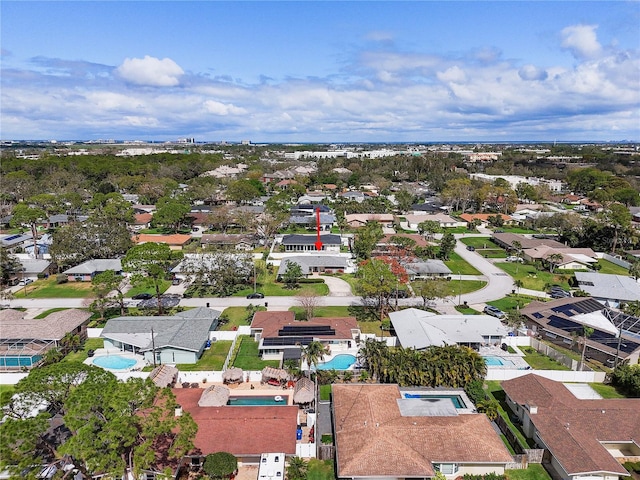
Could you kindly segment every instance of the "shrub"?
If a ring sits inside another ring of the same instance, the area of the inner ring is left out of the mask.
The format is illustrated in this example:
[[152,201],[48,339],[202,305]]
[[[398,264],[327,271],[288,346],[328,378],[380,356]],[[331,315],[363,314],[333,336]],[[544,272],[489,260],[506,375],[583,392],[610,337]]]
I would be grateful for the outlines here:
[[202,469],[212,478],[230,478],[237,470],[237,458],[229,452],[215,452],[217,453],[207,455]]
[[64,274],[57,274],[56,277],[56,284],[60,284],[67,283],[68,281],[68,276]]

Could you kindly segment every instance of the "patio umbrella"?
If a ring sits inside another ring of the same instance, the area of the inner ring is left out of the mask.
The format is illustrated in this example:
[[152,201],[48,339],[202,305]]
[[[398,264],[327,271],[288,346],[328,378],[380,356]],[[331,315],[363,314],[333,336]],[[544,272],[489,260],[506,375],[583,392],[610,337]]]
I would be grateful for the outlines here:
[[314,386],[314,382],[310,379],[306,377],[301,377],[296,383],[294,388],[293,399],[294,403],[303,404],[311,403],[315,399]]
[[287,371],[283,369],[278,369],[271,367],[265,367],[262,371],[262,380],[267,381],[271,379],[275,379],[279,381],[286,381],[289,379],[289,375]]
[[228,401],[230,395],[230,391],[226,386],[220,385],[211,386],[204,390],[198,402],[198,406],[203,407],[213,407],[226,405]]
[[174,383],[177,378],[179,372],[177,368],[169,365],[160,365],[151,372],[149,377],[157,387],[163,388],[168,386]]
[[233,367],[223,372],[223,381],[226,383],[237,383],[235,382],[241,383],[243,379],[243,370],[237,367]]

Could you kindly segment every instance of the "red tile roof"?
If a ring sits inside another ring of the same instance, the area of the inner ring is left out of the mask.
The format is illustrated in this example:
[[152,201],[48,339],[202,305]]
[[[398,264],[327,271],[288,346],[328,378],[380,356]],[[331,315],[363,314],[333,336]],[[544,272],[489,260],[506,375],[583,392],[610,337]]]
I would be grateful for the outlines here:
[[239,456],[257,455],[267,452],[281,452],[292,455],[296,453],[297,406],[245,406],[201,407],[197,404],[203,390],[199,389],[172,389],[178,403],[185,412],[189,412],[198,426],[198,431],[194,440],[195,447],[200,450],[202,455],[223,451]]
[[332,388],[336,445],[336,458],[339,477],[354,477],[365,476],[422,477],[435,475],[432,462],[488,463],[505,464],[513,459],[484,414],[467,414],[450,417],[420,416],[402,416],[397,401],[402,397],[397,385],[362,384],[354,385],[333,384]]
[[138,234],[133,237],[133,241],[138,244],[145,243],[165,243],[169,245],[184,245],[192,239],[191,235],[181,234],[164,235],[152,234]]
[[530,417],[540,437],[552,454],[570,475],[592,472],[612,472],[618,475],[626,475],[626,471],[620,464],[606,449],[601,442],[634,442],[640,445],[640,399],[579,400],[563,384],[532,374],[502,382],[503,390],[512,400],[521,405],[534,405],[538,407],[538,411]]
[[329,336],[324,336],[320,335],[316,338],[323,339],[352,339],[352,329],[358,329],[357,321],[355,317],[312,318],[310,321],[296,321],[294,312],[288,311],[263,311],[255,313],[251,325],[251,329],[262,329],[261,338],[269,338],[278,337],[278,331],[282,329],[285,325],[318,326],[330,325],[335,331],[335,335]]

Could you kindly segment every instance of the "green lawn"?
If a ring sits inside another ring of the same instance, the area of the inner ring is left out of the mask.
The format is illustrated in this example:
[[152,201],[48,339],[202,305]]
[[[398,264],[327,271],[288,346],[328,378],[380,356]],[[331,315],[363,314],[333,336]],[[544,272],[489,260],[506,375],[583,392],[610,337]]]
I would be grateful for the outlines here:
[[[257,284],[257,291],[262,293],[266,296],[294,296],[303,290],[310,290],[321,296],[328,295],[329,291],[328,286],[324,283],[301,283],[297,289],[286,289],[284,283],[279,283],[275,281],[275,276],[270,281]],[[233,296],[246,296],[254,291],[253,286],[237,291]]]
[[[125,296],[130,297],[142,293],[149,293],[155,296],[155,288],[151,280],[146,280],[139,285],[133,287],[126,292]],[[161,294],[165,292],[171,285],[171,281],[167,280],[163,280],[160,285],[160,290]]]
[[319,390],[320,400],[324,401],[328,401],[330,400],[331,390],[331,385],[329,384],[327,385],[321,385],[319,386]]
[[510,470],[506,470],[506,475],[508,480],[551,480],[550,476],[541,464],[528,463],[528,469]]
[[601,383],[589,383],[590,386],[605,399],[618,398],[626,398],[625,396],[617,391],[614,386],[610,385],[606,385]]
[[329,459],[325,461],[313,458],[309,460],[306,479],[309,480],[335,480],[334,469],[334,465],[333,461]]
[[87,354],[88,350],[95,350],[99,348],[104,348],[104,340],[101,338],[90,338],[86,340],[83,349],[76,352],[72,352],[66,355],[62,361],[71,362],[82,362],[88,358]]
[[0,384],[0,407],[2,407],[10,402],[12,396],[15,389],[14,385],[2,384]]
[[492,241],[490,237],[468,237],[466,238],[461,238],[460,241],[464,244],[468,246],[472,246],[478,249],[500,249],[500,247]]
[[450,259],[444,262],[451,271],[453,275],[461,274],[462,275],[481,275],[481,273],[474,267],[464,260],[455,252],[451,252]]
[[[218,330],[225,331],[231,331],[240,326],[250,325],[253,315],[252,310],[245,307],[228,307],[223,311],[223,315],[229,319],[229,322],[219,327]],[[264,307],[257,307],[257,311],[263,311],[267,309]],[[251,314],[251,318],[247,317]]]
[[512,412],[506,401],[506,395],[501,386],[500,381],[485,381],[485,392],[487,393],[488,397],[496,400],[500,403],[499,412],[500,416],[504,419],[507,424],[517,437],[520,444],[523,448],[529,448],[529,444],[522,431],[517,428],[510,419],[510,415]]
[[258,343],[248,336],[243,336],[240,341],[241,341],[239,349],[233,362],[233,367],[238,367],[244,370],[261,370],[266,366],[278,368],[280,366],[280,362],[276,360],[263,361],[259,356]]
[[14,294],[16,299],[23,298],[84,298],[92,295],[91,282],[69,282],[61,284],[56,284],[56,279],[53,277],[48,279],[38,280],[26,286],[26,297],[24,287]]
[[624,268],[604,259],[600,259],[596,264],[600,266],[599,273],[608,274],[624,275],[625,276],[629,274],[628,269]]
[[338,274],[337,277],[345,281],[350,284],[352,292],[355,292],[359,281],[354,275],[350,274]]
[[462,314],[467,315],[480,315],[481,313],[476,310],[469,307],[460,306],[456,306],[455,309]]
[[[353,316],[350,309],[354,307],[344,306],[321,306],[314,309],[314,317],[344,317]],[[289,311],[294,311],[297,317],[305,311],[302,307],[295,306],[289,308]]]
[[520,279],[523,283],[523,288],[544,291],[546,285],[559,285],[566,289],[570,289],[569,280],[572,276],[571,274],[553,274],[547,271],[540,271],[536,269],[534,265],[525,265],[514,262],[499,262],[494,264],[514,278],[514,280]]
[[212,342],[210,349],[206,350],[196,364],[178,364],[177,368],[182,371],[201,371],[222,370],[226,358],[231,347],[232,341],[228,340],[221,340]]
[[505,312],[515,311],[518,307],[523,308],[534,300],[531,297],[518,295],[509,295],[501,299],[487,302],[487,304],[494,306]]
[[486,286],[487,282],[482,281],[478,280],[464,280],[460,281],[455,279],[446,283],[447,291],[449,296],[457,296],[461,294],[464,294],[479,290]]
[[497,229],[499,230],[503,230],[503,232],[508,233],[530,234],[539,233],[535,230],[514,226],[504,226]]
[[55,308],[49,309],[41,313],[34,317],[34,319],[42,319],[46,317],[50,314],[59,311],[67,310],[67,308],[65,307],[57,307],[59,308]]
[[571,369],[564,365],[545,355],[538,352],[531,347],[522,347],[521,349],[525,354],[524,360],[534,369],[541,370],[563,370],[567,371]]

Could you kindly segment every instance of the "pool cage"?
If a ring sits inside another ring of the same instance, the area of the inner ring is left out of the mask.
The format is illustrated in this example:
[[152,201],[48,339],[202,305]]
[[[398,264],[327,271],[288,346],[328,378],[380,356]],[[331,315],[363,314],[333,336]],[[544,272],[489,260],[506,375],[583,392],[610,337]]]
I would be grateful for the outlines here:
[[43,358],[47,351],[55,347],[58,343],[54,340],[42,340],[28,338],[30,339],[6,339],[0,340],[0,371],[20,371],[26,369],[30,369],[38,364]]

